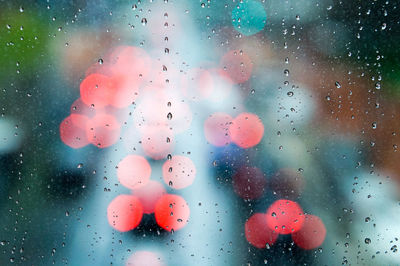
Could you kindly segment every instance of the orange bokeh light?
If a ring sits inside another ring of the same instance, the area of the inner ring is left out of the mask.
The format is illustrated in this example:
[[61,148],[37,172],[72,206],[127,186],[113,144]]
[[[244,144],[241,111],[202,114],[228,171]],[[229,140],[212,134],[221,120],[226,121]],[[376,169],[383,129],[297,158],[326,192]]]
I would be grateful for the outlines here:
[[172,230],[176,231],[182,228],[187,224],[190,214],[190,210],[188,205],[186,201],[181,196],[170,194],[165,194],[157,201],[155,209],[155,217],[158,225],[168,231]]
[[144,157],[136,155],[128,155],[118,164],[117,175],[119,180],[121,184],[130,189],[134,189],[142,187],[146,185],[149,181],[151,174],[151,167],[147,160]]
[[111,226],[115,229],[122,232],[130,231],[138,226],[142,218],[143,212],[143,208],[138,198],[134,196],[130,195],[119,195],[108,205],[107,212],[108,221]]

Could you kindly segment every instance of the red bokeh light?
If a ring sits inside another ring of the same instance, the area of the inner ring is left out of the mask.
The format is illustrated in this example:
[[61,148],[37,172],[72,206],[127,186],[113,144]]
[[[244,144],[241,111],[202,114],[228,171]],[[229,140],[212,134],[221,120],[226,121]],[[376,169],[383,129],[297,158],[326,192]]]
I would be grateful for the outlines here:
[[178,155],[174,155],[171,159],[166,161],[163,166],[162,169],[164,182],[171,187],[175,189],[182,189],[191,185],[194,181],[196,174],[196,169],[194,164],[190,158],[183,156]]
[[144,157],[136,155],[128,155],[118,164],[117,175],[119,180],[121,184],[130,189],[140,188],[146,185],[149,181],[151,174],[151,167],[147,160]]
[[174,144],[174,139],[173,132],[166,126],[146,126],[142,132],[142,139],[141,137],[143,152],[144,150],[145,154],[155,160],[165,159],[168,154],[172,153]]
[[237,193],[241,198],[246,199],[255,199],[259,198],[263,195],[266,185],[267,181],[262,171],[256,167],[248,167],[242,166],[236,173],[233,177],[232,181],[235,193]]
[[221,147],[230,144],[231,140],[229,133],[229,126],[233,119],[230,115],[223,113],[214,113],[208,117],[204,124],[204,132],[206,140],[211,144],[215,146]]
[[324,241],[326,234],[326,229],[324,224],[320,218],[316,216],[312,215],[305,215],[304,223],[301,229],[296,232],[292,233],[292,238],[295,244],[301,248],[307,250],[314,249],[322,245]]
[[89,118],[83,115],[76,114],[72,114],[64,119],[61,123],[59,128],[60,132],[60,137],[63,143],[75,149],[81,148],[89,144],[88,139],[86,135],[86,126],[89,120]]
[[98,114],[88,121],[87,125],[87,129],[86,131],[88,139],[92,144],[100,148],[108,147],[116,143],[120,135],[120,125],[114,116],[106,114]]
[[266,220],[269,228],[280,234],[288,234],[296,232],[301,229],[304,222],[305,218],[304,212],[299,204],[293,201],[287,200],[278,200],[273,203],[268,209],[266,215]]
[[247,81],[251,76],[252,71],[253,67],[253,64],[249,56],[242,51],[236,50],[232,50],[224,55],[221,61],[221,66],[228,74],[232,80],[236,83],[243,83]]
[[156,203],[166,192],[165,188],[163,186],[160,182],[149,180],[145,185],[138,188],[134,188],[132,192],[140,201],[143,207],[143,212],[147,214],[153,213],[155,208]]
[[[111,105],[118,108],[123,108],[128,106],[136,100],[139,94],[139,90],[144,81],[148,78],[152,63],[151,59],[143,49],[131,46],[118,46],[107,56],[102,64],[97,63],[90,67],[86,73],[88,76],[81,85],[81,91],[85,96],[84,102],[89,105],[93,104],[97,107],[102,107],[106,105]],[[93,89],[93,84],[99,84],[103,85]]]
[[80,85],[80,92],[82,101],[88,106],[92,106],[96,108],[101,108],[109,104],[113,96],[114,92],[114,88],[113,79],[107,76],[100,74],[95,73],[88,76],[84,79]]
[[265,248],[267,244],[272,246],[276,241],[279,235],[279,234],[275,232],[269,228],[266,222],[266,218],[264,213],[254,213],[248,220],[245,224],[245,236],[248,242],[252,245],[258,248]]
[[111,70],[113,75],[122,75],[126,77],[130,77],[137,81],[141,81],[147,78],[152,68],[152,61],[151,59],[144,50],[138,47],[130,46],[117,46],[112,52],[107,59],[111,62],[112,66]]
[[299,197],[303,190],[305,184],[305,180],[299,172],[292,169],[288,169],[282,168],[277,171],[271,178],[269,181],[269,187],[275,194],[281,198],[291,199],[295,199]]
[[249,148],[254,146],[258,144],[261,140],[263,136],[264,132],[264,127],[260,119],[257,115],[249,113],[243,113],[233,119],[232,123],[229,128],[230,135],[233,142],[240,147],[245,148]]
[[108,221],[111,226],[115,229],[122,232],[130,231],[138,226],[142,218],[143,214],[143,208],[138,198],[134,196],[130,195],[119,195],[108,205],[107,212]]
[[165,194],[157,201],[155,209],[155,217],[158,225],[168,231],[172,230],[176,231],[184,227],[187,223],[190,215],[190,211],[189,207],[187,203],[181,196],[170,194]]

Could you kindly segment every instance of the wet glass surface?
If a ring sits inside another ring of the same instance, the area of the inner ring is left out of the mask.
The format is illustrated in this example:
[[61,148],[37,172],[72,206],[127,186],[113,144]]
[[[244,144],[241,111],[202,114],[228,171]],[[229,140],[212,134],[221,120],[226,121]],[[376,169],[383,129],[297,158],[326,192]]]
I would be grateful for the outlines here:
[[400,159],[398,151],[400,120],[399,2],[393,1],[347,1],[325,0],[271,1],[257,0],[133,1],[78,0],[72,1],[0,1],[0,208],[2,216],[0,224],[0,265],[7,265],[378,265],[400,265],[398,250],[400,232]]

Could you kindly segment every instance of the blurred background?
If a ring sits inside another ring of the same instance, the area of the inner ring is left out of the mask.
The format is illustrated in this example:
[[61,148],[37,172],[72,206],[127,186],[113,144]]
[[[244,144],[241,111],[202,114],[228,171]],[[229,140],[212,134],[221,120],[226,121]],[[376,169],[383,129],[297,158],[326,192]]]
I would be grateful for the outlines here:
[[315,0],[281,1],[245,0],[216,1],[152,0],[146,1],[64,0],[0,1],[0,124],[0,265],[292,265],[336,265],[340,264],[400,265],[398,250],[400,231],[400,160],[398,149],[400,142],[400,15],[396,1],[359,1]]

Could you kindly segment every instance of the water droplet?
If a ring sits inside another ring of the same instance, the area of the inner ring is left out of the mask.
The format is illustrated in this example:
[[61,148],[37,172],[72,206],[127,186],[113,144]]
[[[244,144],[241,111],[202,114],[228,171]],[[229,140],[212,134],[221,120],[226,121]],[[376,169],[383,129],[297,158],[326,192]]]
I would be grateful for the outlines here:
[[367,244],[370,244],[371,243],[371,239],[369,238],[365,238],[365,241],[363,241]]
[[335,83],[336,88],[341,88],[341,84],[337,81]]
[[287,69],[284,70],[284,75],[287,76],[289,76],[289,70]]
[[144,25],[144,27],[147,23],[147,19],[146,18],[142,18],[141,21],[142,25]]
[[172,118],[172,114],[170,111],[167,115],[168,120],[171,120]]

